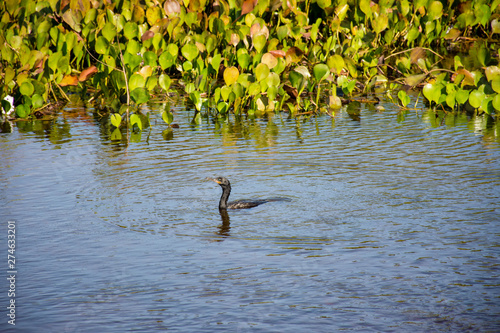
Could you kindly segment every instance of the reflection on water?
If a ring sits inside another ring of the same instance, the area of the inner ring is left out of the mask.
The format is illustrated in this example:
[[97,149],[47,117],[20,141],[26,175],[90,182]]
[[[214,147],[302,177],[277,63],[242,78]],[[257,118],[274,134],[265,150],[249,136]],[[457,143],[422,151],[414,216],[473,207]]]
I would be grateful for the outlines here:
[[[104,115],[71,104],[57,119],[2,124],[0,138],[0,215],[5,221],[15,220],[18,227],[19,314],[17,328],[24,332],[104,331],[108,332],[169,330],[188,331],[297,331],[297,327],[314,331],[500,331],[500,295],[499,280],[500,218],[498,209],[500,177],[499,122],[488,116],[393,110],[389,103],[381,113],[374,106],[354,103],[333,116],[289,118],[284,114],[265,114],[252,117],[202,118],[182,109],[173,109],[178,128],[169,129],[161,122],[161,106],[147,105],[142,111],[150,114],[151,124],[140,133],[122,131],[120,140]],[[217,211],[220,191],[204,180],[214,174],[231,178],[234,198],[290,198],[243,210]]]

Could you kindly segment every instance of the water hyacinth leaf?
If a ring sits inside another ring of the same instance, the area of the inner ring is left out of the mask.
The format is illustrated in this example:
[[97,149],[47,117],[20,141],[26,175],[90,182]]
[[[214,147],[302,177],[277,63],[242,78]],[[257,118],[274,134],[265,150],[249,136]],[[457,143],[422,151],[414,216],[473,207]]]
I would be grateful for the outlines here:
[[286,66],[286,60],[283,58],[277,58],[277,64],[273,69],[274,72],[278,74],[282,73],[285,70]]
[[460,104],[465,104],[469,98],[469,95],[470,91],[461,89],[458,89],[456,92],[455,97],[456,101]]
[[237,68],[233,66],[225,69],[223,74],[224,80],[227,86],[229,86],[236,82],[238,78],[239,74],[239,72]]
[[269,100],[274,101],[276,98],[278,94],[278,90],[279,91],[277,86],[270,86],[267,90],[267,95],[269,99]]
[[493,107],[497,110],[500,111],[500,94],[498,94],[494,96],[492,102]]
[[219,102],[217,105],[217,109],[219,113],[224,114],[226,113],[228,108],[228,104],[225,102]]
[[455,107],[456,101],[456,97],[455,99],[456,93],[457,92],[451,92],[446,95],[446,100],[445,98],[446,103],[449,107],[453,109]]
[[493,34],[500,34],[500,21],[496,18],[491,21],[491,29]]
[[334,55],[330,57],[329,57],[327,61],[327,66],[328,64],[329,69],[338,75],[342,70],[345,66],[345,63],[343,58],[339,55]]
[[144,62],[144,64],[148,66],[155,67],[157,66],[157,57],[156,53],[150,51],[146,51],[143,56]]
[[107,22],[104,26],[101,32],[102,32],[102,35],[110,42],[115,38],[116,34],[116,28],[113,23],[109,22]]
[[138,37],[139,32],[139,28],[136,22],[127,22],[124,27],[124,33],[125,37],[129,40],[131,40],[137,37]]
[[150,97],[148,92],[147,89],[143,88],[137,88],[133,90],[132,90],[130,95],[131,95],[132,100],[137,104],[140,104],[148,102]]
[[198,56],[199,52],[198,48],[194,44],[190,43],[186,43],[181,49],[181,52],[184,57],[189,61],[192,61]]
[[140,131],[142,131],[142,122],[140,118],[137,114],[132,114],[130,117],[130,123],[132,128],[135,125],[137,125]]
[[169,126],[173,121],[173,114],[168,110],[166,110],[162,112],[162,118]]
[[313,75],[317,82],[319,82],[326,78],[330,73],[328,66],[325,64],[318,64],[313,67]]
[[496,79],[496,80],[491,81],[491,86],[494,91],[499,94],[500,94],[500,79]]
[[484,45],[480,47],[477,53],[477,57],[480,63],[483,67],[488,65],[491,59],[491,56],[489,51]]
[[472,107],[476,108],[476,109],[480,107],[482,103],[486,96],[484,92],[480,90],[474,90],[470,93],[469,98],[469,102]]
[[145,80],[143,76],[139,74],[135,73],[130,77],[129,84],[129,88],[131,92],[137,88],[144,88],[145,84]]
[[278,63],[278,61],[274,55],[268,52],[263,55],[261,59],[261,62],[267,65],[269,69],[273,69]]
[[168,51],[164,51],[160,56],[158,60],[159,64],[162,69],[163,70],[167,69],[174,65],[175,61],[175,59]]
[[220,91],[222,99],[225,101],[227,101],[231,92],[231,88],[230,88],[227,86],[223,86]]
[[111,124],[114,126],[118,128],[120,125],[122,118],[120,114],[118,113],[114,113],[110,115]]
[[108,40],[104,37],[103,36],[99,36],[96,41],[95,50],[98,54],[107,54],[109,48],[109,44]]
[[299,66],[295,68],[294,67],[294,71],[301,74],[303,77],[308,78],[311,76],[307,68],[308,67],[303,66]]
[[59,83],[60,86],[77,86],[79,81],[78,78],[78,77],[71,75],[67,75],[63,77],[63,78]]
[[198,91],[192,91],[189,96],[195,107],[197,111],[201,111],[202,104],[201,93]]
[[238,63],[243,69],[247,69],[250,64],[252,59],[248,53],[241,53],[240,55],[239,53],[237,57]]
[[429,83],[424,86],[423,91],[424,96],[431,102],[433,101],[437,104],[441,95],[441,87],[438,85],[434,85],[430,83]]
[[242,84],[235,82],[232,87],[232,91],[235,95],[236,98],[242,98],[244,94],[245,89]]
[[32,104],[33,108],[37,109],[42,107],[44,103],[44,100],[42,96],[38,94],[34,94],[32,97]]
[[427,74],[419,74],[415,75],[411,75],[407,76],[404,80],[406,84],[412,87],[413,87],[421,83],[427,76]]
[[389,20],[387,15],[385,14],[380,14],[378,17],[374,16],[373,16],[371,20],[372,26],[375,32],[378,34],[386,29],[387,29]]
[[272,87],[278,87],[280,83],[280,79],[279,75],[273,72],[271,72],[267,77],[265,80],[269,88]]
[[31,96],[34,92],[34,87],[30,80],[25,80],[20,86],[19,90],[22,95],[27,96]]
[[265,46],[267,42],[267,39],[265,35],[263,34],[258,34],[254,36],[253,36],[252,40],[254,48],[256,49],[258,53],[261,53]]
[[434,1],[428,6],[428,10],[427,14],[430,20],[435,20],[441,17],[443,13],[443,4],[439,1]]
[[289,74],[289,79],[291,83],[293,88],[297,89],[299,91],[301,90],[305,79],[303,75],[295,71],[291,71]]
[[265,79],[269,74],[270,71],[268,66],[265,64],[263,63],[259,63],[255,69],[255,73],[257,81],[261,81]]
[[[95,66],[91,66],[87,68],[81,71],[81,72],[78,79],[81,82],[83,82],[87,80],[91,77],[96,73],[98,72],[97,67]],[[113,68],[115,67],[113,66],[112,66]]]
[[405,107],[410,103],[410,98],[404,90],[400,90],[398,93],[398,97],[402,105]]
[[162,73],[159,78],[159,84],[162,89],[166,92],[167,92],[170,87],[171,83],[171,81],[170,77],[166,74]]
[[15,107],[15,109],[16,115],[20,118],[25,118],[29,113],[29,109],[28,109],[23,105],[22,104]]

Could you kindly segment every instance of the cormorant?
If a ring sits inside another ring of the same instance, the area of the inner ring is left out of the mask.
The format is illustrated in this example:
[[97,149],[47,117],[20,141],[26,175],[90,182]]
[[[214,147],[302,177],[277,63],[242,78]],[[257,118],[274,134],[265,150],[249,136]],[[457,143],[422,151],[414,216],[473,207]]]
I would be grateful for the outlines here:
[[228,203],[228,199],[231,191],[231,187],[230,183],[228,179],[223,177],[212,178],[208,177],[207,179],[213,181],[217,183],[221,186],[223,191],[219,204],[219,210],[234,209],[242,209],[251,208],[267,202],[282,200],[280,199],[244,200],[240,200]]

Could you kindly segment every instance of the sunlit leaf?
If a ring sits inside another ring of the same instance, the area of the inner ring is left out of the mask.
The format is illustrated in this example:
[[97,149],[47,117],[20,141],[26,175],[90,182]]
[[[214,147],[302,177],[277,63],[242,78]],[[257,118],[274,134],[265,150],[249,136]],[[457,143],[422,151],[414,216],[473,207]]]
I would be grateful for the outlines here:
[[31,96],[34,92],[34,87],[30,80],[25,80],[20,86],[19,91],[22,95],[27,96]]
[[95,47],[95,51],[99,54],[107,54],[107,53],[109,49],[109,44],[108,40],[104,37],[103,36],[99,36],[96,41]]
[[480,107],[482,102],[485,97],[485,93],[479,90],[474,90],[470,93],[469,98],[469,102],[471,106],[475,108],[479,108]]
[[112,113],[110,117],[111,123],[113,126],[118,127],[119,127],[122,119],[121,115],[118,113]]
[[159,78],[159,84],[162,89],[166,92],[167,92],[171,84],[171,80],[169,76],[167,74],[163,73],[162,73]]
[[173,114],[168,110],[166,110],[162,112],[162,118],[169,126],[173,121]]
[[328,66],[325,64],[316,64],[313,68],[313,74],[315,79],[319,82],[326,78],[330,73]]
[[83,70],[82,70],[79,76],[78,80],[81,82],[88,80],[91,77],[96,73],[98,72],[97,67],[95,66],[91,66],[87,68]]
[[131,40],[134,38],[138,37],[139,30],[138,25],[134,22],[127,22],[124,27],[124,34],[127,39]]
[[184,57],[189,61],[192,61],[198,56],[199,52],[198,47],[197,49],[196,45],[189,43],[187,43],[181,48],[181,52]]
[[135,123],[142,132],[142,122],[140,118],[137,114],[132,114],[130,117],[130,124],[132,128],[135,125]]
[[255,74],[257,81],[261,81],[265,79],[269,74],[270,71],[268,66],[266,64],[262,63],[259,63],[255,69]]
[[245,0],[242,5],[242,8],[241,15],[244,15],[249,13],[252,12],[258,1],[256,0]]
[[261,59],[261,62],[265,64],[270,68],[268,69],[273,69],[278,63],[278,61],[274,55],[272,53],[268,52],[263,55]]
[[77,76],[69,75],[67,75],[63,77],[63,78],[59,83],[60,86],[77,86],[79,81]]
[[410,103],[410,98],[404,90],[400,90],[398,93],[398,97],[402,105],[405,107]]
[[225,69],[223,74],[224,80],[227,86],[229,86],[236,82],[238,78],[239,74],[239,72],[237,68],[233,66]]
[[435,20],[441,17],[443,13],[443,6],[442,2],[438,1],[433,1],[428,7],[428,12],[427,14],[430,19],[431,20]]
[[129,80],[129,88],[131,92],[137,88],[144,88],[145,86],[145,78],[141,75],[136,73],[132,75]]

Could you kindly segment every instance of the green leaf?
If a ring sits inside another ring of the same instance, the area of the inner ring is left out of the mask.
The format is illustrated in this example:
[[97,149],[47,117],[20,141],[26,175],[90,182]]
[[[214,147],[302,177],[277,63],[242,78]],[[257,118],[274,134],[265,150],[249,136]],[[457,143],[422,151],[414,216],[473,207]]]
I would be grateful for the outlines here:
[[405,108],[410,102],[410,98],[404,90],[400,90],[398,93],[398,97],[401,102],[401,103]]
[[120,114],[118,113],[114,113],[110,115],[111,124],[114,126],[118,128],[120,125],[122,118]]
[[493,106],[496,110],[500,111],[500,94],[498,94],[494,96],[492,102]]
[[98,54],[107,54],[107,53],[109,50],[109,44],[108,40],[104,37],[103,36],[99,36],[96,41],[95,50]]
[[169,126],[172,123],[173,119],[174,118],[172,113],[168,110],[164,110],[162,114],[162,118]]
[[461,89],[458,89],[456,92],[455,98],[458,103],[462,105],[466,103],[469,98],[469,95],[470,91]]
[[132,99],[136,104],[140,104],[145,103],[149,101],[149,94],[147,90],[147,89],[139,87],[132,90],[130,95]]
[[255,74],[257,81],[261,81],[265,79],[269,75],[270,71],[268,66],[266,64],[262,63],[259,63],[255,69]]
[[151,51],[146,51],[143,56],[144,62],[144,64],[148,66],[155,67],[157,66],[157,54]]
[[443,13],[443,4],[439,1],[434,1],[429,5],[428,9],[428,13],[427,14],[430,20],[435,20],[441,17]]
[[198,91],[193,91],[189,96],[191,100],[195,106],[197,110],[197,111],[201,111],[202,104],[201,93]]
[[485,98],[485,93],[479,90],[475,90],[471,92],[469,96],[469,102],[471,106],[477,109],[478,108],[482,105],[481,104]]
[[267,42],[267,39],[265,35],[263,34],[258,34],[254,36],[253,37],[252,42],[253,40],[253,45],[257,51],[258,53],[262,53],[262,51],[264,48]]
[[134,74],[130,77],[129,84],[129,88],[131,92],[137,88],[144,88],[146,83],[144,78],[142,75],[138,74]]
[[113,23],[109,22],[105,24],[102,30],[102,35],[110,42],[113,40],[116,35],[116,28]]
[[198,48],[195,45],[191,43],[188,43],[184,45],[181,50],[182,55],[189,61],[192,61],[198,56],[199,52]]
[[29,113],[29,109],[27,109],[23,104],[16,106],[15,111],[17,116],[21,118],[25,118]]
[[325,64],[318,64],[314,66],[313,71],[313,75],[317,82],[319,82],[326,78],[330,73],[328,66]]
[[19,89],[20,93],[25,96],[31,96],[34,92],[34,87],[30,80],[25,80],[21,85]]
[[133,124],[137,124],[138,128],[142,131],[142,122],[140,118],[137,114],[132,114],[130,117],[130,123],[132,128],[135,125]]
[[441,95],[441,87],[438,85],[434,85],[430,83],[429,83],[424,86],[423,91],[424,96],[431,102],[433,102],[433,101],[437,104]]
[[33,108],[37,109],[42,107],[44,103],[44,100],[42,96],[38,94],[34,94],[32,97],[32,102]]
[[124,27],[124,34],[127,39],[131,40],[136,37],[138,37],[139,31],[138,25],[134,22],[127,22]]
[[166,92],[167,92],[171,84],[171,80],[169,76],[168,75],[163,73],[163,74],[160,75],[159,80],[160,87]]

